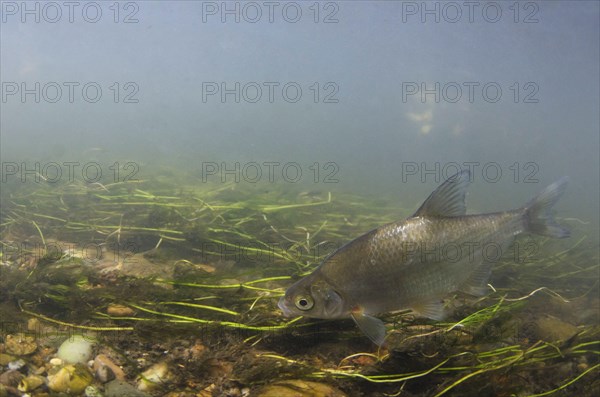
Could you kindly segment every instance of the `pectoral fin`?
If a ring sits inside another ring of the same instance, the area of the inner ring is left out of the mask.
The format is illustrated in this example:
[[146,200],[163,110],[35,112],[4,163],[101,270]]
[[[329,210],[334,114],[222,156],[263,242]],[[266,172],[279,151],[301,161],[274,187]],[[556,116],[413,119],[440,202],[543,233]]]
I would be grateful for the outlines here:
[[372,316],[366,314],[361,311],[357,311],[351,313],[352,318],[358,326],[360,330],[376,344],[379,346],[383,345],[386,334],[385,324],[379,319]]

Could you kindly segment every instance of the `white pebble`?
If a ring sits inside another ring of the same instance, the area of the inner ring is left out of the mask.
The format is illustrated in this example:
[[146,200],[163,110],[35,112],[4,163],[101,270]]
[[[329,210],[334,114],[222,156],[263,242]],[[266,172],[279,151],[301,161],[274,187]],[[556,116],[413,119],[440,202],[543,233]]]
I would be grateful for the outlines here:
[[57,352],[57,356],[65,362],[74,364],[77,363],[86,363],[92,357],[92,342],[80,335],[74,335],[62,343]]
[[18,370],[25,366],[26,364],[26,362],[22,359],[17,359],[19,360],[12,361],[8,363],[8,369],[11,370]]
[[53,366],[59,366],[63,365],[63,360],[57,357],[50,359],[49,363]]

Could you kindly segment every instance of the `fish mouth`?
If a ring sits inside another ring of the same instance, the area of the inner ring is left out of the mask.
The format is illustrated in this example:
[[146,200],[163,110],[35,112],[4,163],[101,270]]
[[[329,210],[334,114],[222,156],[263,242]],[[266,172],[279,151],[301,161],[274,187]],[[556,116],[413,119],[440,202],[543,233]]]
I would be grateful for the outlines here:
[[278,302],[278,305],[279,309],[284,313],[282,314],[286,317],[290,317],[294,315],[293,314],[290,310],[286,304],[286,298],[284,295],[283,298],[282,296]]

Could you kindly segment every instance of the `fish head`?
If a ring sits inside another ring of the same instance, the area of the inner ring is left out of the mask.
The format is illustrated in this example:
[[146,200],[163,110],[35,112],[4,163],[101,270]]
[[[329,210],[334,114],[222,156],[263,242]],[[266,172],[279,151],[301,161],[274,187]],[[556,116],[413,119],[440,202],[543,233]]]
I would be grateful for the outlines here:
[[285,294],[279,301],[278,306],[286,317],[301,316],[315,318],[327,319],[349,317],[349,312],[343,298],[333,287],[317,274],[313,273],[297,282],[288,289]]

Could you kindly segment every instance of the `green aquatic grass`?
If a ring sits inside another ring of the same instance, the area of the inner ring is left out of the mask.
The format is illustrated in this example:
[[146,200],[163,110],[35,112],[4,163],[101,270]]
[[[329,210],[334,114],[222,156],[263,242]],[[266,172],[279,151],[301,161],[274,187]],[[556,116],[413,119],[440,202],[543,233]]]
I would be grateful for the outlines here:
[[[355,369],[327,368],[310,373],[311,378],[355,378],[374,383],[403,383],[411,380],[428,376],[444,376],[455,373],[460,373],[458,377],[449,385],[436,392],[435,396],[441,396],[449,392],[472,379],[489,372],[499,371],[506,368],[516,366],[525,367],[540,362],[544,362],[584,354],[600,355],[600,341],[589,342],[576,345],[564,351],[551,344],[540,341],[527,349],[517,345],[481,352],[476,354],[469,352],[461,352],[439,360],[439,362],[431,367],[421,371],[393,374],[366,375]],[[589,373],[595,371],[600,365],[596,364],[570,379],[564,380],[563,385],[543,393],[529,395],[532,397],[552,394],[573,384]],[[306,366],[304,362],[273,354],[261,354],[260,357],[272,359],[295,365]],[[453,366],[452,363],[458,359],[463,360],[467,359],[470,365]],[[368,355],[375,358],[381,359],[373,354],[362,353],[353,355]]]
[[[308,340],[298,330],[321,332],[324,338],[331,338],[336,322],[281,318],[275,303],[293,281],[315,268],[331,249],[376,226],[393,221],[392,214],[409,214],[410,210],[383,206],[363,197],[324,191],[314,198],[288,186],[283,190],[227,185],[192,184],[184,178],[161,179],[161,184],[146,180],[111,183],[22,186],[9,194],[3,191],[0,225],[2,261],[19,265],[31,259],[22,277],[17,270],[0,283],[0,297],[17,300],[23,313],[59,327],[102,332],[126,331],[135,334],[140,323],[196,327],[206,325],[225,332],[244,331],[247,347],[260,347],[266,339],[279,341],[282,346],[278,351],[256,353],[258,357],[302,368],[301,373],[313,379],[353,380],[378,385],[400,385],[401,390],[416,387],[424,380],[439,387],[431,395],[439,396],[459,391],[489,377],[515,370],[534,373],[541,363],[549,367],[585,355],[590,366],[531,396],[543,396],[566,390],[590,379],[597,373],[600,342],[597,324],[581,324],[574,340],[566,342],[528,340],[493,335],[482,342],[476,334],[478,329],[519,317],[534,297],[544,296],[563,302],[598,293],[598,252],[591,239],[581,233],[559,246],[555,240],[526,237],[516,241],[523,245],[533,241],[536,249],[517,261],[509,257],[497,264],[493,275],[518,274],[515,278],[493,285],[487,298],[468,301],[468,313],[451,321],[435,323],[400,315],[385,316],[391,327],[391,350],[421,344],[442,347],[435,354],[418,356],[419,369],[398,371],[385,365],[395,361],[392,352],[355,352],[335,364],[327,361],[320,367],[298,353],[288,354],[289,335],[296,335],[302,345]],[[188,266],[193,270],[194,264],[232,259],[236,265],[231,272],[211,274],[198,271],[172,278],[148,277],[138,298],[128,294],[131,276],[116,277],[113,289],[104,284],[102,276],[86,273],[70,279],[60,270],[93,269],[94,263],[74,262],[69,253],[40,261],[55,242],[124,246],[127,241],[141,241],[138,250],[158,255],[165,266]],[[105,309],[109,303],[125,304],[136,312],[131,316],[110,316]],[[371,357],[376,363],[368,369],[350,362],[358,356]],[[362,338],[356,328],[334,334],[340,338]],[[40,243],[38,248],[18,243],[25,238]],[[75,302],[80,305],[70,317],[65,315]],[[252,259],[240,259],[239,251]]]

